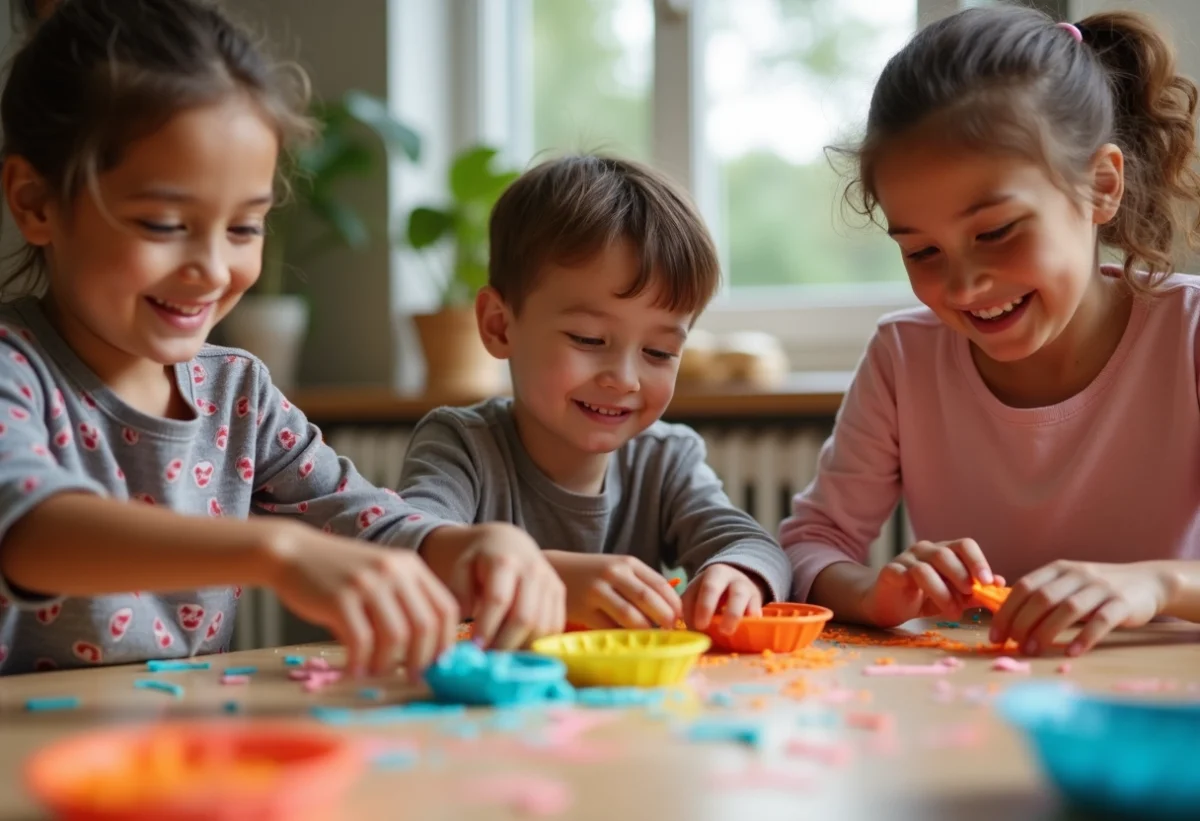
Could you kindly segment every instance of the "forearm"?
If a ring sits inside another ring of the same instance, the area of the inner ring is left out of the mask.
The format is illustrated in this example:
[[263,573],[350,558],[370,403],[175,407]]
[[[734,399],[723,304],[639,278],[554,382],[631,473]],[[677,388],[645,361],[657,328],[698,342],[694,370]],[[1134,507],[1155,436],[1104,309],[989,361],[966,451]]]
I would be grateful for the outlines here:
[[417,551],[426,564],[441,581],[452,589],[453,577],[459,560],[470,548],[475,537],[474,527],[463,525],[445,525],[432,530],[421,542]]
[[1167,599],[1161,615],[1193,622],[1200,623],[1200,561],[1175,561],[1150,562],[1166,581]]
[[40,595],[89,596],[131,591],[165,592],[211,586],[268,583],[275,553],[284,548],[288,530],[299,525],[281,521],[187,517],[145,505],[129,504],[87,494],[65,493],[50,498],[30,511],[12,527],[0,545],[0,571],[11,584]]
[[865,607],[867,594],[877,577],[877,573],[870,568],[852,561],[840,561],[829,565],[818,574],[812,584],[807,601],[833,610],[835,620],[841,622],[874,625]]

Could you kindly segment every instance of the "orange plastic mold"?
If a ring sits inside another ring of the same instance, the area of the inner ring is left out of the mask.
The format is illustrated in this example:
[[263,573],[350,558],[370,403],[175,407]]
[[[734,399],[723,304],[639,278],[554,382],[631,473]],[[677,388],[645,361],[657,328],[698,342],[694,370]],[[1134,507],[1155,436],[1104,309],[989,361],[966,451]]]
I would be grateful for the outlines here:
[[1011,588],[992,585],[985,585],[976,580],[972,584],[973,598],[982,606],[994,612],[1000,609],[1011,593]]
[[226,724],[215,722],[182,722],[96,731],[73,736],[37,751],[27,763],[24,772],[27,789],[59,818],[71,821],[196,821],[204,820],[235,821],[337,818],[342,797],[363,769],[363,759],[355,744],[331,732],[305,726],[252,721]]
[[833,614],[828,608],[815,605],[798,603],[773,603],[762,606],[762,617],[743,617],[733,634],[727,635],[719,631],[719,614],[706,631],[716,647],[723,650],[746,653],[768,651],[779,653],[793,652],[809,645],[818,637]]

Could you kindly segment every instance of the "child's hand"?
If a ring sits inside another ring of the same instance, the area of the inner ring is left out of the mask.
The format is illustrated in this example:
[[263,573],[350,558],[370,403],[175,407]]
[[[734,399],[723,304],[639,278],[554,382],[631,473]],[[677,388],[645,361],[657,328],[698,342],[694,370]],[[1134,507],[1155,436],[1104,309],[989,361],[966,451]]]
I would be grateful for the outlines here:
[[725,564],[716,563],[707,567],[689,582],[683,597],[683,607],[685,622],[693,629],[703,631],[708,628],[720,606],[722,613],[719,629],[722,633],[732,634],[743,616],[761,617],[764,592],[758,580],[739,568]]
[[1087,651],[1116,627],[1140,627],[1158,615],[1167,604],[1170,594],[1170,580],[1150,563],[1115,564],[1085,563],[1059,560],[1030,573],[1015,584],[1006,602],[993,617],[990,635],[992,641],[999,643],[1011,638],[1021,646],[1024,653],[1034,655],[1051,646],[1061,631],[1081,622],[1085,625],[1067,649],[1068,655],[1075,656]]
[[640,560],[628,555],[584,554],[548,550],[546,556],[566,586],[567,622],[593,629],[620,628],[644,629],[654,626],[671,628],[682,615],[682,604],[679,596],[664,577]]
[[538,545],[526,532],[512,525],[500,523],[471,526],[469,545],[458,560],[453,573],[453,587],[474,619],[474,636],[488,646],[504,650],[522,647],[534,639],[564,631],[566,615],[566,594],[564,585]]
[[347,669],[356,673],[367,667],[375,675],[391,673],[402,656],[408,676],[413,680],[444,650],[454,644],[459,615],[454,597],[412,549],[376,547],[353,539],[329,535],[306,526],[289,525],[275,542],[269,583],[285,606],[307,621],[326,627],[347,650]]
[[1004,580],[993,575],[979,545],[970,538],[937,543],[923,541],[917,543],[899,555],[881,569],[875,582],[865,594],[864,609],[873,625],[885,628],[896,626],[914,618],[938,615],[953,619],[960,618],[969,605],[972,594],[972,580],[977,579],[986,584],[994,583],[1003,585]]

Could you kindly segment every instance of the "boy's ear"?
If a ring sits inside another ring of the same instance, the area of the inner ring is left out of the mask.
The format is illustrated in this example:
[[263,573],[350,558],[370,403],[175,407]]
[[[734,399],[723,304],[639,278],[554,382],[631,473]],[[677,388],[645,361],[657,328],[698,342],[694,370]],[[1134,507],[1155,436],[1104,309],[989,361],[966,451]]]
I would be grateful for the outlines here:
[[1092,186],[1093,220],[1094,224],[1103,224],[1112,220],[1117,214],[1124,193],[1124,158],[1121,149],[1113,144],[1109,143],[1101,146],[1093,156],[1092,165]]
[[508,359],[511,352],[511,346],[509,338],[510,327],[513,319],[511,311],[497,290],[490,286],[484,286],[476,296],[475,309],[478,328],[484,346],[492,356],[498,359]]
[[6,201],[15,222],[28,244],[44,247],[49,245],[52,238],[51,215],[53,201],[49,188],[41,176],[24,157],[13,155],[5,160],[3,170],[3,182]]

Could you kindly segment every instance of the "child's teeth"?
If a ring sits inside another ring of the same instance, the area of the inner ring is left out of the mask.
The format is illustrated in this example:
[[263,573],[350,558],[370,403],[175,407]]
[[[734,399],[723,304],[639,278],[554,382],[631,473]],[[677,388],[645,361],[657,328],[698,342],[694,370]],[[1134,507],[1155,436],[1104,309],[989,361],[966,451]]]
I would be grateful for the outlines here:
[[971,311],[972,315],[982,319],[993,319],[1011,311],[1023,302],[1023,296],[1003,305],[978,311]]
[[616,410],[610,410],[597,407],[585,402],[583,403],[586,408],[602,415],[615,416],[621,415],[624,411]]
[[151,298],[155,303],[163,307],[186,316],[194,316],[199,314],[203,310],[203,306],[185,306],[173,303],[157,298]]

